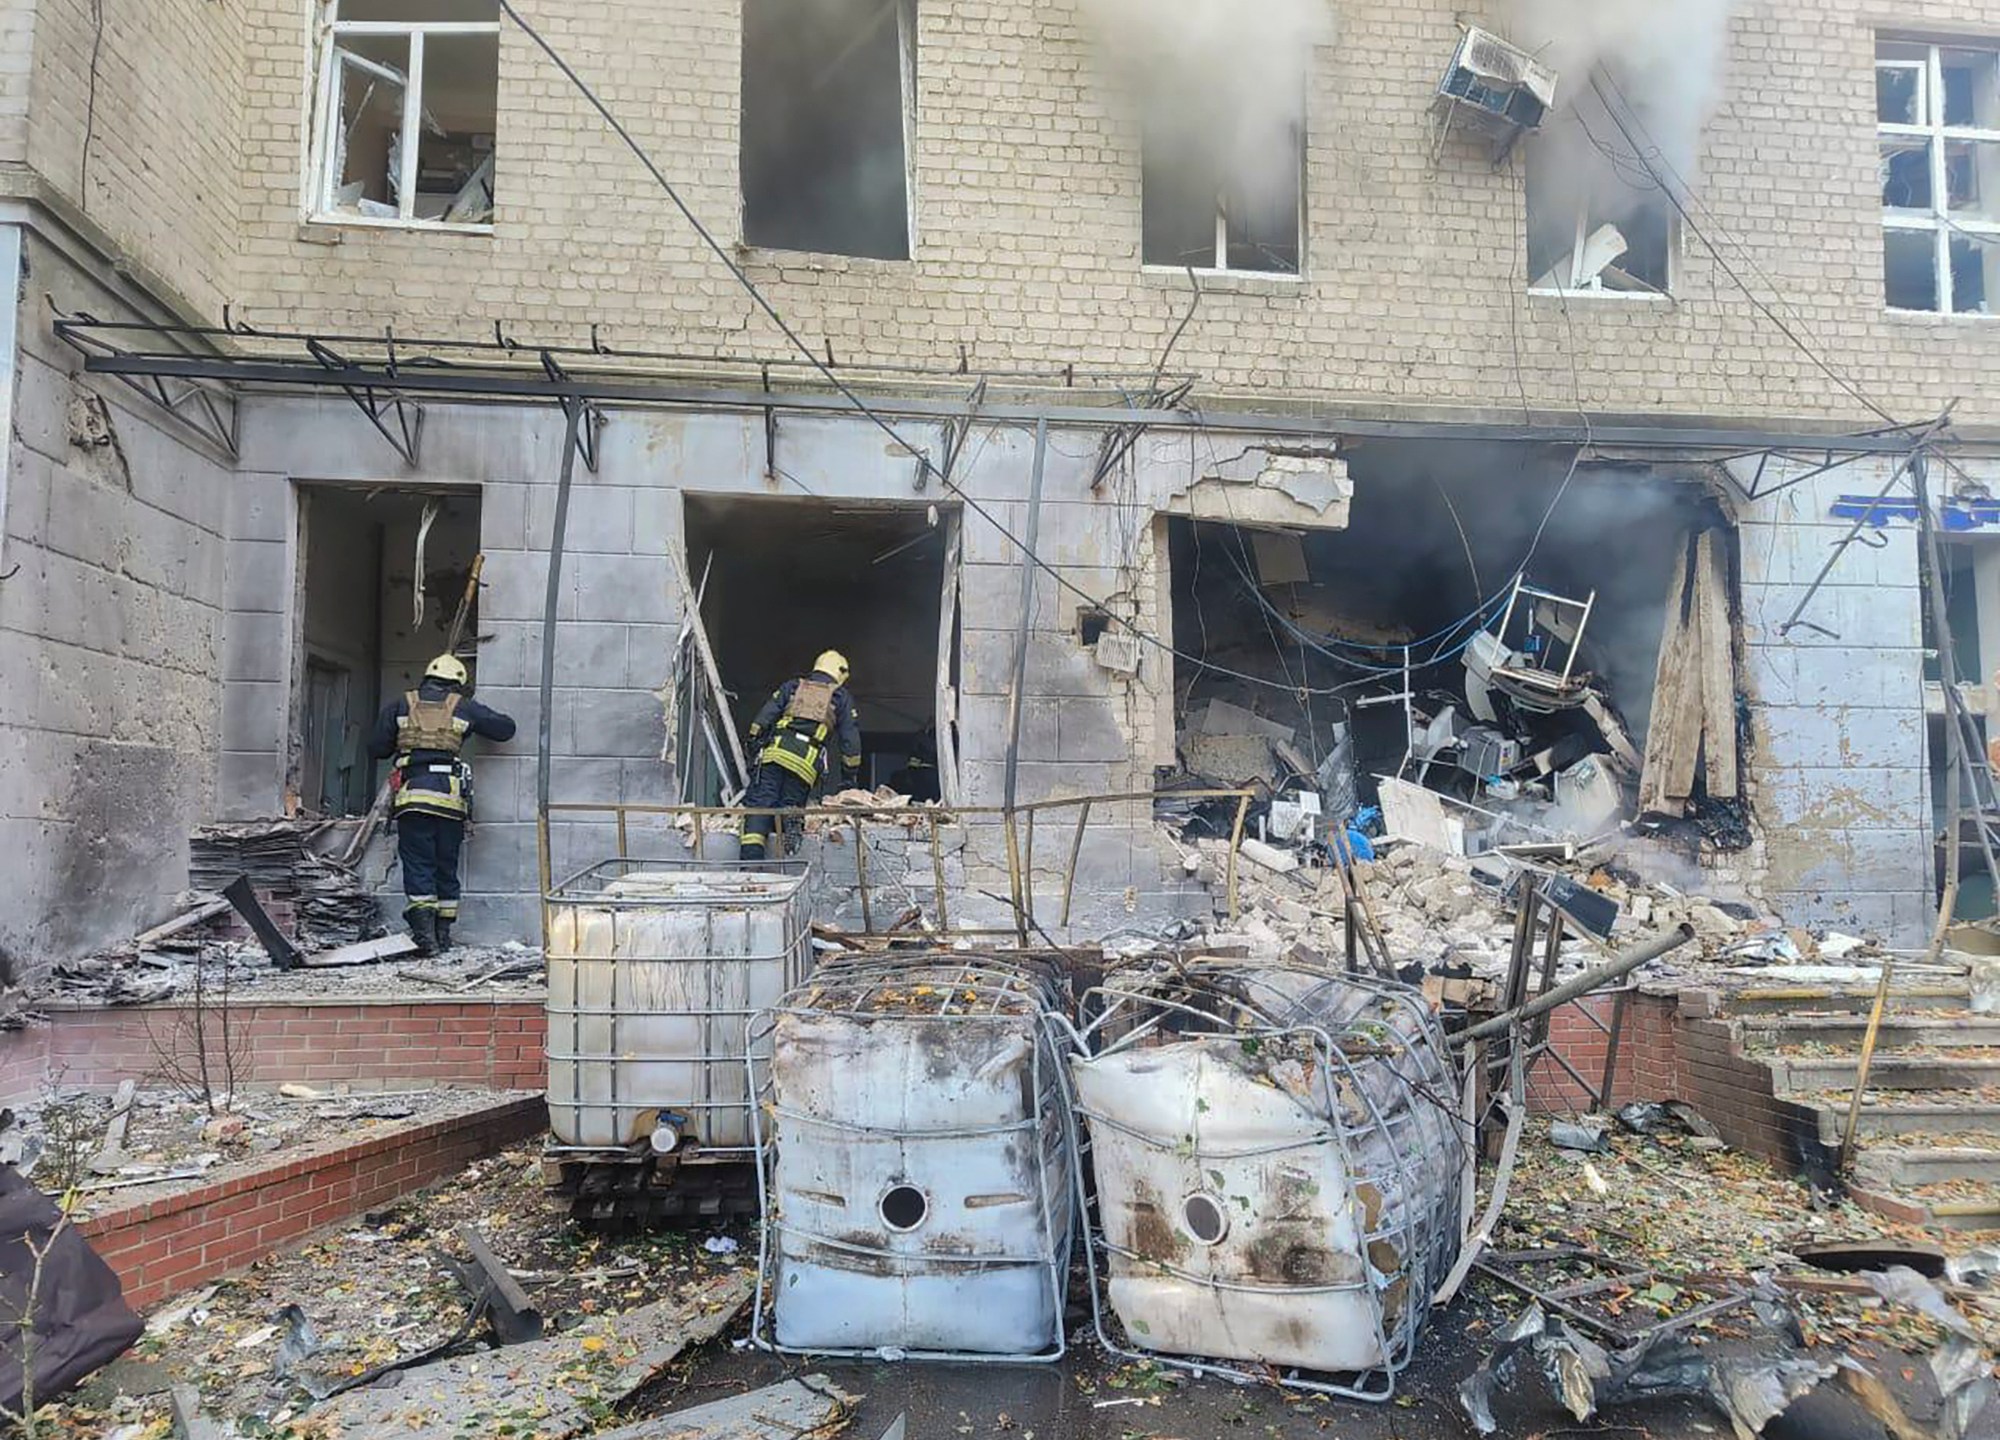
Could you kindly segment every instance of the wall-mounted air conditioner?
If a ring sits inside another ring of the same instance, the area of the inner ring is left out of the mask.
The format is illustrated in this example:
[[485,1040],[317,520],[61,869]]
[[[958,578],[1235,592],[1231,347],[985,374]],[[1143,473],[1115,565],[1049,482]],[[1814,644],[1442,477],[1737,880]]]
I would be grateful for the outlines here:
[[1537,129],[1554,102],[1557,75],[1525,51],[1484,30],[1468,26],[1438,88],[1439,102],[1451,106],[1454,116],[1500,138],[1514,139],[1523,131]]

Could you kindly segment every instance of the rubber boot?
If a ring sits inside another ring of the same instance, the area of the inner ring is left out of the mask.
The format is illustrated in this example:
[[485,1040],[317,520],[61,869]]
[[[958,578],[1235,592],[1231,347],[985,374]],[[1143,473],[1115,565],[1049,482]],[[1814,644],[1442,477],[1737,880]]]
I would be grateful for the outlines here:
[[435,951],[442,953],[452,948],[452,928],[455,920],[440,913],[435,916]]
[[404,918],[420,955],[429,956],[437,953],[437,912],[430,908],[411,907],[404,912]]

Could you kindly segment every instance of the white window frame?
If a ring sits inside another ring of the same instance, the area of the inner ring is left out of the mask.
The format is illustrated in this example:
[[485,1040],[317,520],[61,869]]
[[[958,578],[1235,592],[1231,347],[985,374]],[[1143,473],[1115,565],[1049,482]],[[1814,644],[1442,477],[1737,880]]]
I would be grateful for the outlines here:
[[1672,303],[1680,240],[1679,216],[1672,213],[1672,205],[1662,192],[1661,201],[1670,211],[1665,283],[1659,290],[1645,289],[1629,290],[1607,287],[1602,283],[1602,269],[1585,277],[1577,274],[1584,260],[1586,242],[1595,229],[1590,223],[1591,201],[1587,196],[1578,203],[1568,283],[1553,286],[1530,283],[1529,294],[1616,300],[1621,302]]
[[[1295,210],[1295,250],[1297,262],[1293,270],[1231,268],[1228,263],[1228,215],[1226,187],[1214,196],[1215,212],[1214,248],[1208,265],[1168,265],[1142,261],[1142,273],[1185,276],[1191,268],[1196,276],[1284,283],[1303,283],[1306,278],[1306,249],[1308,204],[1308,157],[1309,127],[1303,97],[1298,120],[1298,179]],[[1142,253],[1144,248],[1142,196]]]
[[[1950,243],[1954,232],[1971,237],[1976,244],[2000,244],[2000,223],[1954,218],[1951,212],[1947,167],[1947,141],[2000,142],[2000,130],[1944,124],[1942,53],[1948,50],[1993,54],[2000,73],[2000,42],[1973,39],[1942,43],[1887,34],[1879,37],[1875,70],[1912,70],[1919,75],[1917,105],[1921,124],[1884,123],[1877,117],[1877,166],[1881,165],[1882,141],[1898,138],[1926,141],[1930,155],[1931,213],[1883,210],[1884,230],[1933,234],[1933,267],[1938,305],[1937,310],[1911,310],[1887,305],[1893,313],[1975,319],[2000,319],[2000,312],[1957,311],[1954,304]],[[1879,56],[1882,45],[1924,47],[1927,53],[1923,60],[1884,59]],[[2000,303],[2000,296],[1988,296],[1988,305]]]
[[[319,74],[305,210],[307,220],[317,224],[491,235],[494,224],[424,219],[414,214],[419,145],[410,140],[421,133],[424,48],[428,36],[461,35],[500,35],[499,21],[343,21],[338,18],[339,0],[326,0],[321,32]],[[398,216],[374,217],[339,209],[333,203],[344,158],[337,135],[343,66],[350,64],[380,74],[403,86],[402,143],[397,191]],[[350,36],[386,36],[406,39],[409,58],[408,76],[400,76],[365,57],[343,51],[339,41]]]

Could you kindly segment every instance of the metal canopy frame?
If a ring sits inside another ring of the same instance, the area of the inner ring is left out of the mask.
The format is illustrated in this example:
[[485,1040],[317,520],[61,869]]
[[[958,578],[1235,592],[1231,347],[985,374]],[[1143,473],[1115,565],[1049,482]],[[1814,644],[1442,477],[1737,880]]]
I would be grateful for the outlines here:
[[[234,459],[240,458],[237,395],[220,377],[175,377],[106,371],[96,372],[112,374],[128,387],[195,430]],[[56,321],[58,335],[85,356],[85,370],[92,370],[92,359],[114,357],[124,353],[101,332],[112,327],[81,311],[77,316]]]
[[[620,350],[596,340],[588,346],[533,344],[497,332],[486,341],[268,331],[237,323],[213,327],[103,321],[78,313],[56,318],[55,332],[85,356],[85,371],[119,378],[166,402],[152,387],[171,381],[220,383],[232,393],[360,392],[372,424],[383,412],[400,417],[425,397],[471,403],[548,403],[719,409],[766,415],[768,435],[779,413],[853,413],[849,397],[813,386],[813,372],[802,361]],[[1906,455],[1915,443],[1907,427],[1851,432],[1701,425],[1585,416],[1542,423],[1192,408],[1182,399],[1159,405],[1130,402],[1129,371],[1084,371],[1072,366],[986,372],[987,391],[967,393],[965,372],[910,366],[842,366],[877,415],[891,418],[1187,432],[1219,430],[1353,440],[1425,439],[1687,452],[1720,452],[1724,458],[1793,451],[1839,456]],[[2000,455],[2000,436],[1954,434],[1955,444]],[[766,373],[798,376],[794,389],[765,390]],[[1176,375],[1167,395],[1194,377]],[[402,435],[377,424],[393,445]]]

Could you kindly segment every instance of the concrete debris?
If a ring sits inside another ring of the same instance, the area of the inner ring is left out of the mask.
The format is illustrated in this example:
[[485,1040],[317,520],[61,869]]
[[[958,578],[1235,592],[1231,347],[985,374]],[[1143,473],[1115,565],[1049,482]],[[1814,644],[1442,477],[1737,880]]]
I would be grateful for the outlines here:
[[598,1432],[594,1440],[796,1440],[803,1436],[830,1436],[851,1413],[859,1398],[837,1388],[825,1374],[813,1374],[614,1430]]
[[329,1433],[361,1435],[394,1434],[412,1440],[454,1440],[463,1434],[467,1412],[486,1409],[535,1416],[534,1433],[555,1440],[590,1432],[594,1415],[619,1404],[653,1380],[685,1350],[718,1336],[750,1300],[755,1284],[748,1272],[736,1271],[714,1277],[679,1296],[614,1317],[594,1318],[562,1334],[495,1352],[481,1352],[442,1359],[406,1375],[400,1383],[383,1389],[357,1389],[336,1397],[312,1413]]
[[1558,1119],[1550,1122],[1550,1140],[1560,1149],[1573,1152],[1602,1153],[1609,1150],[1608,1132],[1603,1123],[1596,1121],[1569,1121]]

